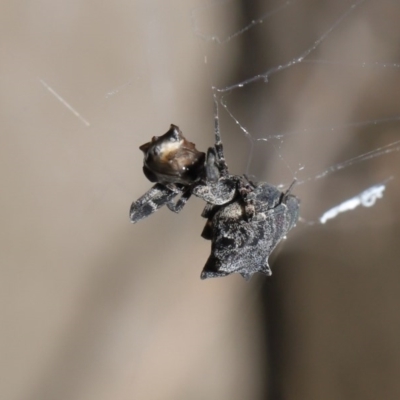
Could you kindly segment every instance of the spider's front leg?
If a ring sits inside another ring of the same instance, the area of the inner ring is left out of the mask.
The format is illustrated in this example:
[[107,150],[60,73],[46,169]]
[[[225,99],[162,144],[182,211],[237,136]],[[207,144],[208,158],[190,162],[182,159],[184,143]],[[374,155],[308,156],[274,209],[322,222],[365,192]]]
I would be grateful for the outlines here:
[[130,219],[133,224],[149,216],[155,212],[163,206],[172,202],[172,199],[182,192],[181,188],[174,186],[166,186],[158,183],[155,185],[136,201],[132,203],[130,210]]
[[209,182],[214,182],[214,183],[218,181],[221,175],[221,171],[219,165],[217,153],[215,148],[214,147],[210,147],[207,152],[207,154],[205,166],[206,180]]
[[238,177],[229,174],[228,169],[223,154],[222,144],[218,136],[215,146],[208,149],[204,168],[204,172],[201,181],[195,184],[191,191],[194,195],[213,205],[222,205],[227,203],[234,199],[237,191],[237,185]]
[[191,191],[192,187],[187,187],[189,188],[186,188],[182,195],[177,202],[174,203],[172,200],[169,202],[167,204],[168,209],[176,213],[179,213],[183,208],[191,196],[192,192]]

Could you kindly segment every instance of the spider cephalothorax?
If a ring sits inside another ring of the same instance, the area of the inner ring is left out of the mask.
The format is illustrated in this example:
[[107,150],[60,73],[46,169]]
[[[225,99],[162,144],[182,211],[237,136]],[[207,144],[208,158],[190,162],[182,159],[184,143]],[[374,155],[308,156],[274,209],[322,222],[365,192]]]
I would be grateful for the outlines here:
[[[148,192],[132,204],[130,212],[131,221],[135,223],[158,210],[161,206],[165,205],[174,212],[179,212],[184,206],[192,194],[212,204],[219,205],[225,204],[234,198],[237,190],[241,188],[239,176],[229,175],[223,156],[221,143],[209,148],[207,154],[198,151],[193,143],[187,141],[178,127],[171,124],[170,131],[159,137],[153,137],[152,141],[139,147],[144,153],[144,161],[143,172],[151,182],[158,182]],[[173,198],[180,194],[180,199],[175,203],[171,202]]]
[[[209,148],[206,155],[196,149],[194,144],[187,141],[177,126],[171,125],[170,131],[160,137],[154,137],[151,142],[144,144],[140,148],[144,153],[144,173],[149,180],[157,183],[131,206],[130,217],[133,224],[147,217],[164,205],[174,212],[179,212],[192,194],[206,201],[202,216],[208,220],[201,237],[212,241],[211,254],[201,274],[202,279],[224,276],[237,272],[247,279],[257,272],[272,275],[268,263],[268,257],[279,242],[297,222],[299,214],[299,200],[288,191],[283,193],[277,188],[264,182],[255,183],[248,180],[246,176],[230,175],[224,158],[222,144],[217,128],[215,145]],[[174,204],[173,199],[180,194],[182,195]]]

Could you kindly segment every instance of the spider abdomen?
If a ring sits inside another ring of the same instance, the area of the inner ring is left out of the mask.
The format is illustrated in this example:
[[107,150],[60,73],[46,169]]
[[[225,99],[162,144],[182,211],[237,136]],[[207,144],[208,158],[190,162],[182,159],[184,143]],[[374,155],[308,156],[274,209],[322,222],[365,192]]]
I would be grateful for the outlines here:
[[[271,275],[268,259],[271,253],[280,241],[296,223],[298,218],[299,202],[295,196],[285,194],[276,189],[276,198],[264,198],[265,193],[271,193],[272,186],[265,183],[254,188],[253,194],[256,212],[250,221],[246,221],[245,206],[240,198],[227,205],[222,207],[207,221],[209,235],[212,241],[211,254],[201,274],[202,279],[225,276],[234,273],[239,273],[247,279],[257,272]],[[266,208],[267,200],[276,206]]]

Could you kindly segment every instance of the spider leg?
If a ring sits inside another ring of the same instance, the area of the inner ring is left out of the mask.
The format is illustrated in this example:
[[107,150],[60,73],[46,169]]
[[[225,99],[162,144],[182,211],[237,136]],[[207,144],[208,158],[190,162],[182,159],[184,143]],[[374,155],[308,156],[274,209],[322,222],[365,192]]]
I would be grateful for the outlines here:
[[291,183],[289,187],[286,191],[286,192],[283,193],[282,202],[286,202],[286,200],[290,195],[291,197],[291,192],[294,186],[297,182],[297,181],[295,178],[292,183]]
[[247,174],[243,174],[243,176],[247,182],[251,185],[253,189],[256,188],[256,183],[250,179],[248,175]]
[[289,214],[290,220],[289,230],[294,226],[295,226],[299,218],[299,199],[295,196],[291,194],[291,191],[296,183],[296,179],[294,179],[294,180],[289,187],[286,192],[284,192],[281,199],[281,203],[286,204],[287,208],[289,211],[288,216]]
[[238,190],[241,197],[244,202],[245,212],[245,217],[247,221],[251,221],[255,215],[254,194],[253,188],[247,183],[243,180],[240,180],[238,186]]
[[218,181],[221,175],[221,173],[218,167],[218,166],[216,150],[214,147],[210,147],[207,152],[206,162],[205,165],[206,175],[206,179],[208,182],[212,182],[214,183]]
[[187,201],[188,201],[192,194],[191,191],[191,186],[184,191],[182,195],[176,203],[175,204],[172,200],[169,202],[167,204],[168,209],[176,213],[179,213],[185,205]]
[[132,203],[130,210],[130,218],[132,223],[136,223],[136,222],[149,216],[166,204],[172,201],[172,199],[181,193],[181,189],[177,188],[171,188],[158,183],[157,183],[142,196],[139,199]]
[[218,101],[216,96],[214,93],[214,117],[215,139],[215,143],[214,147],[215,149],[215,153],[217,157],[217,162],[222,176],[228,174],[228,167],[224,157],[223,146],[220,134],[219,126],[219,122]]

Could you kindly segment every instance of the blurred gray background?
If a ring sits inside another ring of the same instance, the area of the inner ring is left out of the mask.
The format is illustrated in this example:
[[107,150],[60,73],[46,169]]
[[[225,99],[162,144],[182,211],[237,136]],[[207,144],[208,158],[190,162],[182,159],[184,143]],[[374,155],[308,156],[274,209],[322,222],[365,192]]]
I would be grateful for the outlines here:
[[[33,2],[3,1],[0,5],[0,132],[1,194],[0,309],[1,315],[0,398],[9,400],[242,399],[400,399],[400,383],[399,154],[395,151],[352,166],[328,177],[297,186],[295,192],[302,200],[302,216],[311,222],[329,208],[392,176],[383,198],[374,207],[354,210],[324,225],[299,224],[271,258],[273,277],[256,276],[247,284],[240,276],[204,281],[198,279],[211,245],[199,236],[205,221],[200,218],[203,203],[193,198],[178,216],[165,209],[133,226],[128,217],[130,204],[152,186],[143,175],[140,145],[167,131],[170,123],[178,124],[186,136],[203,150],[213,143],[212,86],[226,87],[298,57],[339,20],[355,1],[299,1],[270,16],[263,23],[222,45],[210,40],[211,36],[226,37],[285,3],[278,1],[240,2],[164,1],[68,1],[44,1]],[[400,68],[390,64],[400,62],[400,2],[370,0],[356,8],[308,59],[330,61],[299,64],[271,77],[268,83],[258,82],[225,96],[229,109],[249,131],[253,140],[280,132],[298,132],[315,127],[314,133],[287,136],[282,143],[255,142],[251,155],[248,138],[221,109],[221,130],[231,171],[240,174],[251,161],[249,173],[275,184],[311,177],[328,167],[399,140],[400,122],[357,124],[351,122],[400,116]],[[75,110],[75,114],[55,96],[56,92]]]

